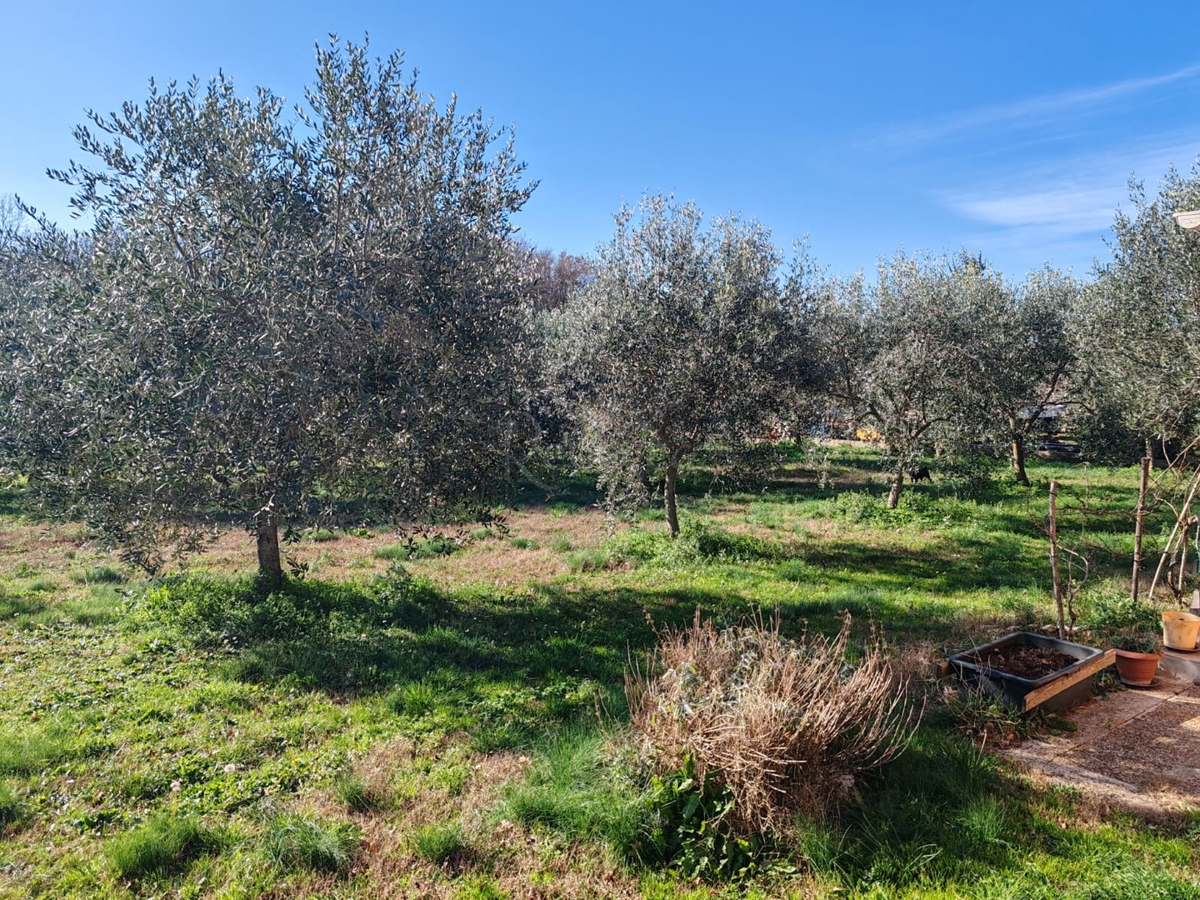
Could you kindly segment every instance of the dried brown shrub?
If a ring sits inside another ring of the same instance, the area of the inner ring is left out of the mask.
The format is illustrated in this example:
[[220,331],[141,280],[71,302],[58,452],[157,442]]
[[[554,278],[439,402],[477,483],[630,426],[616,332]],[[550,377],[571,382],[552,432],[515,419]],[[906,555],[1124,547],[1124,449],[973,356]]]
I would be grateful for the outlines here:
[[855,775],[889,760],[906,744],[919,714],[908,698],[906,680],[899,674],[875,629],[856,664],[849,664],[850,617],[847,613],[836,636],[806,635],[796,642],[780,635],[778,612],[770,623],[757,618],[746,625],[720,630],[697,614],[690,628],[661,631],[659,644],[645,666],[632,665],[625,680],[633,727],[642,737],[642,752],[659,773],[677,772],[689,755],[700,779],[715,779],[730,790],[736,804],[729,823],[741,833],[786,835],[797,814],[820,817],[834,799],[852,789]]

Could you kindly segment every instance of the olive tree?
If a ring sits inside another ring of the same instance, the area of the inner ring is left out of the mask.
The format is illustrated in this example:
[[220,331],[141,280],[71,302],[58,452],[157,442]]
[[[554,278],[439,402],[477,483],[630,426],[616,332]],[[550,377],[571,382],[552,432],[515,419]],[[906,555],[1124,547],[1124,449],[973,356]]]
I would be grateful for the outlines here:
[[821,354],[829,370],[825,388],[831,402],[850,412],[855,422],[873,429],[894,465],[887,505],[892,509],[898,504],[907,470],[928,445],[954,440],[972,418],[973,389],[980,362],[969,353],[974,326],[967,297],[980,287],[971,281],[984,276],[942,260],[913,259],[899,254],[879,265],[876,285],[867,286],[861,276],[845,281],[829,281],[819,294]]
[[636,205],[617,212],[614,238],[599,249],[596,276],[547,322],[553,381],[562,404],[573,411],[581,426],[583,442],[611,503],[642,495],[652,461],[660,456],[665,515],[672,536],[679,532],[676,496],[681,462],[708,441],[742,441],[791,416],[793,389],[807,374],[806,306],[783,291],[776,276],[782,257],[761,224],[732,217],[706,223],[696,205],[650,195]]
[[964,434],[971,440],[988,438],[1008,448],[1012,472],[1018,483],[1029,484],[1025,468],[1026,442],[1048,406],[1065,398],[1075,360],[1066,333],[1066,323],[1079,289],[1071,278],[1048,267],[1030,274],[1023,284],[1013,287],[995,273],[959,271],[956,283],[970,330],[967,351],[973,373],[960,400],[965,401],[970,411],[964,424]]
[[318,52],[316,78],[293,115],[268,89],[242,97],[227,78],[151,89],[149,97],[76,129],[77,141],[91,160],[51,175],[77,188],[72,204],[91,224],[85,233],[66,235],[47,223],[27,244],[37,270],[7,325],[6,341],[17,350],[4,361],[0,384],[7,396],[6,442],[42,497],[116,538],[134,559],[153,568],[163,544],[191,547],[220,520],[241,522],[257,534],[259,571],[272,583],[281,577],[279,527],[371,504],[398,516],[447,509],[484,498],[520,446],[521,351],[527,331],[520,309],[518,271],[508,247],[511,218],[532,191],[506,132],[494,130],[479,112],[464,115],[421,94],[398,54],[372,62],[366,47],[335,42]]
[[1096,282],[1082,295],[1072,333],[1078,355],[1096,384],[1099,395],[1119,411],[1126,425],[1147,438],[1191,440],[1200,434],[1200,313],[1200,234],[1181,229],[1171,217],[1175,211],[1200,209],[1200,162],[1186,176],[1172,168],[1155,198],[1148,198],[1142,185],[1134,183],[1131,189],[1132,211],[1116,214],[1111,261],[1098,269]]

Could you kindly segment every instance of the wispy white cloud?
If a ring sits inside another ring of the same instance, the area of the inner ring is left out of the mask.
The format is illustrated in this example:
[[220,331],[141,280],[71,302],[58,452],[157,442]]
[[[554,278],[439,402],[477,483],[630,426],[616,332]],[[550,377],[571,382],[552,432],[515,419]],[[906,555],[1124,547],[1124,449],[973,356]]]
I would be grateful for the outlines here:
[[870,141],[873,146],[916,147],[951,138],[972,136],[977,132],[1029,127],[1087,112],[1154,89],[1196,78],[1200,73],[1200,64],[1193,64],[1164,75],[1131,79],[1097,87],[1061,92],[1003,104],[992,105],[961,111],[936,119],[908,124],[885,130]]
[[1075,234],[1087,230],[1099,231],[1111,224],[1115,207],[1113,190],[1105,188],[1076,190],[1068,189],[1051,189],[1021,193],[949,197],[949,204],[956,212],[983,224],[1007,227],[1034,226],[1065,234]]
[[1200,129],[1153,135],[1099,152],[1083,153],[982,176],[977,172],[964,187],[939,191],[938,202],[965,219],[979,244],[1014,251],[1034,261],[1069,258],[1078,254],[1080,246],[1090,246],[1095,254],[1105,255],[1098,238],[1108,232],[1117,208],[1128,201],[1128,181],[1132,174],[1145,179],[1150,193],[1171,164],[1187,170],[1200,155]]

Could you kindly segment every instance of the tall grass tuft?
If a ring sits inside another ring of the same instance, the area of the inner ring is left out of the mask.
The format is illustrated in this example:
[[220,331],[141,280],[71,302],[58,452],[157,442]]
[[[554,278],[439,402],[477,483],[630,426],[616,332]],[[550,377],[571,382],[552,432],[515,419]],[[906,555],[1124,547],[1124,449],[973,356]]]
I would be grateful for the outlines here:
[[215,847],[218,841],[195,818],[161,815],[146,822],[137,828],[114,839],[109,848],[109,855],[116,873],[121,879],[136,880],[151,876],[166,875],[184,869],[193,859]]
[[70,573],[70,578],[73,582],[83,584],[117,584],[125,581],[126,577],[120,570],[108,565],[99,564],[90,568]]
[[301,869],[338,873],[346,871],[351,863],[350,851],[354,844],[354,836],[348,828],[329,824],[314,818],[287,813],[271,821],[264,836],[264,850],[279,869],[286,871]]
[[19,823],[24,818],[25,808],[20,798],[7,783],[0,782],[0,835],[4,834],[9,828]]
[[417,829],[413,836],[413,848],[418,856],[433,863],[439,864],[449,861],[462,852],[466,846],[461,827],[458,823],[438,823]]
[[381,810],[388,806],[391,798],[386,786],[369,782],[361,776],[353,773],[347,773],[336,780],[334,787],[338,798],[348,807],[357,812],[369,812]]

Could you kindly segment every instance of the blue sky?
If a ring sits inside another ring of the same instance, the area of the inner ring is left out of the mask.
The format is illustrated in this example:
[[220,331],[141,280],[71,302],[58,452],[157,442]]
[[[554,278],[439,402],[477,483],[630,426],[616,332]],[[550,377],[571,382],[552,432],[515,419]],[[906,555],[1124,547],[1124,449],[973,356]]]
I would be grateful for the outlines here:
[[44,170],[80,157],[70,134],[88,106],[104,112],[145,96],[148,79],[207,77],[222,69],[247,91],[260,84],[296,100],[312,73],[313,44],[331,31],[356,40],[368,31],[376,51],[404,48],[425,89],[514,125],[518,150],[541,185],[518,220],[526,237],[539,246],[586,254],[611,233],[613,210],[647,191],[674,193],[712,214],[734,211],[763,220],[782,246],[806,235],[815,258],[834,272],[848,274],[894,252],[977,250],[1014,278],[1046,261],[1086,276],[1094,258],[1108,256],[1102,239],[1134,173],[1153,190],[1171,163],[1188,170],[1200,152],[1200,4],[1178,2],[840,3],[453,3],[217,3],[197,4],[63,2],[5,10],[6,44],[0,64],[0,193],[14,192],[65,222],[67,190],[46,180]]

